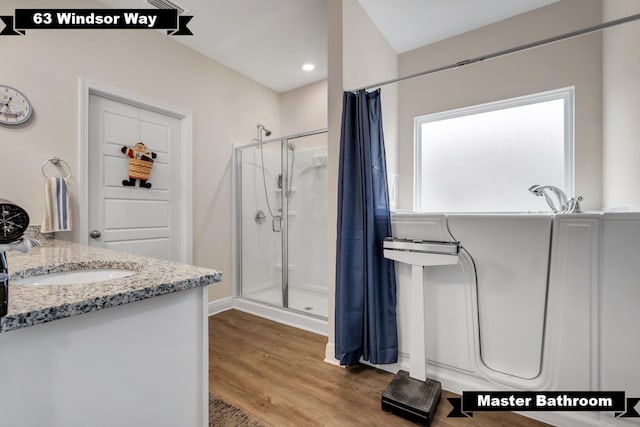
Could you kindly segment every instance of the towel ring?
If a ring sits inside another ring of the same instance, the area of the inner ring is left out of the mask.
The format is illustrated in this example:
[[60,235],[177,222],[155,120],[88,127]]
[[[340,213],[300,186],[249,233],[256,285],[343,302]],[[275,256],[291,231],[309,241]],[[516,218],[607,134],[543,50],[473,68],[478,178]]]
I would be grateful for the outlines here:
[[47,160],[42,164],[42,173],[45,178],[49,178],[45,171],[45,168],[48,163],[51,163],[56,166],[61,166],[63,169],[67,174],[64,178],[66,179],[70,178],[71,174],[71,169],[68,163],[65,161],[59,158],[55,157],[52,158]]

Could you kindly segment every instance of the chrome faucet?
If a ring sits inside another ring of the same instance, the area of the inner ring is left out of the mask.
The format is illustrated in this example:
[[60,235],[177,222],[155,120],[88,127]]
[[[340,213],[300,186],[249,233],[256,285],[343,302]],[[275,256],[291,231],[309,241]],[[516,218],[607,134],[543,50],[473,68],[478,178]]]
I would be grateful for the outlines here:
[[[537,197],[544,196],[546,201],[553,213],[581,213],[582,211],[579,203],[583,200],[583,196],[579,196],[569,199],[566,195],[560,188],[550,185],[532,185],[528,190]],[[555,199],[549,196],[549,192],[554,195]]]
[[8,264],[6,256],[6,251],[16,250],[25,253],[29,252],[33,246],[40,246],[40,242],[36,239],[28,236],[23,236],[14,242],[6,244],[0,244],[0,318],[5,316],[8,311],[8,287],[9,275]]
[[[547,202],[553,213],[559,213],[564,207],[567,202],[567,196],[562,190],[557,187],[550,185],[532,185],[528,190],[533,194],[539,197],[544,196]],[[549,192],[555,196],[555,201],[549,196]],[[556,205],[558,202],[559,206]]]

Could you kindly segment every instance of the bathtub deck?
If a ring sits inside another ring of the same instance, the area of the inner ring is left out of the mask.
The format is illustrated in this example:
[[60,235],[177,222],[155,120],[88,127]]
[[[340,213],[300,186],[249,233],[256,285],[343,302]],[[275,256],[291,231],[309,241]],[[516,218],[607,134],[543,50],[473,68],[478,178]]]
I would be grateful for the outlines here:
[[[324,362],[326,337],[280,324],[236,310],[230,310],[209,318],[209,367],[210,392],[219,396],[224,400],[273,426],[416,426],[410,422],[382,411],[380,407],[381,395],[393,377],[392,374],[364,366],[342,369]],[[446,417],[452,407],[445,398],[457,396],[443,390],[441,403],[432,427],[485,427],[494,426],[535,427],[548,425],[543,423],[511,413],[494,412],[490,413],[475,413],[473,418],[458,419]]]

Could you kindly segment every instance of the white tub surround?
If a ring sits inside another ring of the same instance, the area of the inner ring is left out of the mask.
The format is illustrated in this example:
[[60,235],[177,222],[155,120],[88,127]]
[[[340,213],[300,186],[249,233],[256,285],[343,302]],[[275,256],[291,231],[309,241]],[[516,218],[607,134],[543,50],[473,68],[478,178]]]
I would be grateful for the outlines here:
[[[594,326],[599,345],[591,351],[596,358],[593,362],[599,364],[600,369],[594,372],[600,375],[593,380],[600,382],[601,389],[613,389],[627,390],[630,397],[640,397],[640,341],[638,337],[638,328],[640,324],[640,224],[640,214],[611,213],[604,215],[602,234],[602,268],[600,272],[601,282],[596,294],[591,294],[591,300],[598,303],[592,305],[595,319]],[[628,425],[640,426],[640,420],[636,418],[628,420]]]
[[[640,344],[629,337],[635,325],[640,324],[640,285],[640,213],[551,215],[543,214],[424,214],[403,212],[392,215],[394,237],[460,242],[462,248],[457,265],[432,267],[424,279],[428,376],[442,382],[443,388],[457,393],[474,390],[580,390],[625,391],[628,397],[640,397],[640,374],[636,366],[640,357]],[[408,315],[412,303],[410,295],[411,267],[396,263],[398,282],[398,319],[400,362],[390,370],[407,369],[411,358],[409,328],[412,320]],[[612,413],[572,412],[525,412],[524,415],[562,426],[639,426],[640,420],[632,418],[614,418]]]
[[[220,272],[55,240],[47,240],[44,245],[25,255],[8,254],[10,274],[9,293],[9,314],[0,321],[0,394],[2,425],[31,426],[41,425],[56,426],[138,426],[142,425],[165,426],[185,425],[206,426],[208,422],[208,352],[207,285],[221,280]],[[19,278],[53,272],[93,268],[118,268],[138,271],[132,276],[93,283],[66,285],[18,285],[11,282]]]

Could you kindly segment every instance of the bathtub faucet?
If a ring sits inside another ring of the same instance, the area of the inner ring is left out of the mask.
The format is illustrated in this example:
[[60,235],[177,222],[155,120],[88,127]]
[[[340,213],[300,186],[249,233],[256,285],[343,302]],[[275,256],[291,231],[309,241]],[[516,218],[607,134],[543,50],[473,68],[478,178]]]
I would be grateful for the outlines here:
[[[581,213],[582,211],[579,203],[583,200],[582,196],[579,196],[568,199],[565,193],[560,188],[550,185],[532,185],[528,190],[533,194],[537,196],[544,196],[546,201],[551,209],[553,213]],[[553,194],[555,198],[550,197],[549,193]]]

